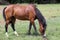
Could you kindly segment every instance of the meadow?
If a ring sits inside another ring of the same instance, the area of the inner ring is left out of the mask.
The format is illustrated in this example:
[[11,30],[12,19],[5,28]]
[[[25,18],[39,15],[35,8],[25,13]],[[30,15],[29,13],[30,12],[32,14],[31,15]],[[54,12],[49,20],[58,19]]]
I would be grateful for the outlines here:
[[[39,9],[45,18],[46,18],[47,26],[46,32],[48,40],[60,40],[60,4],[37,4],[37,8],[39,8]],[[0,40],[43,40],[41,36],[41,35],[36,35],[38,36],[34,35],[34,30],[32,26],[31,35],[27,35],[28,30],[29,26],[29,21],[25,21],[17,20],[16,21],[15,27],[17,32],[18,32],[19,36],[17,38],[16,34],[15,36],[12,29],[10,25],[9,24],[8,31],[9,36],[8,39],[5,35],[5,26],[4,28],[5,23],[2,15],[3,14],[2,11],[5,6],[8,6],[6,5],[0,5]],[[40,34],[39,29],[39,24],[37,20],[35,20],[35,22],[37,29],[38,33]]]

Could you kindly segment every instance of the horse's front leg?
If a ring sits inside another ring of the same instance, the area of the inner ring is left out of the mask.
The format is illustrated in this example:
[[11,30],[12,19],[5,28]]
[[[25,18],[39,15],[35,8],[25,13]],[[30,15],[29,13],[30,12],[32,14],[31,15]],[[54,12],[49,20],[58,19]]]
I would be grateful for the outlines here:
[[34,22],[34,17],[33,19],[32,17],[31,22],[34,28],[35,32],[35,34],[37,34],[37,30]]
[[31,34],[31,30],[32,24],[30,21],[28,33],[30,35]]

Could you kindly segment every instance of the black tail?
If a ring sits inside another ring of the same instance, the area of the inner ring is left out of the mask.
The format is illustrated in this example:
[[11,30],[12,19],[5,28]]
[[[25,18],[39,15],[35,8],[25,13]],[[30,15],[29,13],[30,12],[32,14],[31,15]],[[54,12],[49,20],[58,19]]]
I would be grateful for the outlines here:
[[41,13],[38,8],[34,9],[36,10],[35,13],[36,11],[36,15],[38,19],[43,25],[43,26],[46,30],[47,23],[46,25],[46,20],[45,19]]
[[5,11],[6,7],[7,8],[6,6],[3,10],[3,16],[4,20],[6,20]]

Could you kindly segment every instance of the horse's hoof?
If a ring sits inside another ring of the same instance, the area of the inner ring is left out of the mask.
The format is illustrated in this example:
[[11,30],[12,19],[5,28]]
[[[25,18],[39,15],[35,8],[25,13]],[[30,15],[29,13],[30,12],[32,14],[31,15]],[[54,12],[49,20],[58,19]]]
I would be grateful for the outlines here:
[[6,36],[9,37],[8,34],[9,33],[5,33]]
[[14,33],[16,36],[19,36],[17,32],[15,30]]

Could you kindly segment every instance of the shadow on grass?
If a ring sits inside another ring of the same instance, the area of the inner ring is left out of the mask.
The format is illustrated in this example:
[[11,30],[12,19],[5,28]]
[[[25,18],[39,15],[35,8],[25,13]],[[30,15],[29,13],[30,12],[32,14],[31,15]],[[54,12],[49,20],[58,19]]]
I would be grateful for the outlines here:
[[29,32],[25,33],[17,33],[22,36],[24,35],[27,36],[40,36],[40,34],[35,32],[30,34],[27,33]]
[[46,37],[42,37],[39,33],[35,33],[35,32],[31,34],[26,33],[22,33],[18,34],[22,37],[24,37],[29,36],[27,37],[32,36],[41,36],[42,38],[42,40],[48,40],[48,38]]

